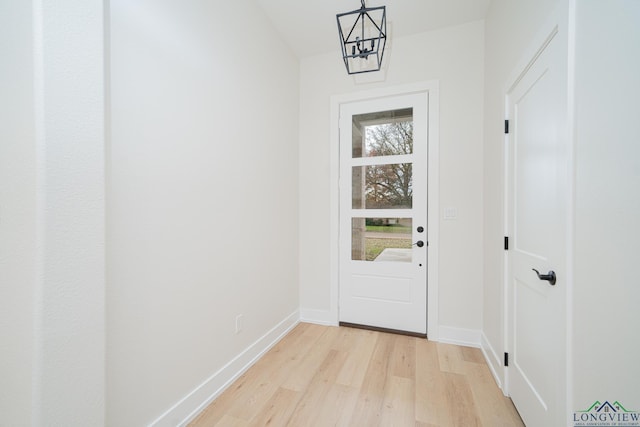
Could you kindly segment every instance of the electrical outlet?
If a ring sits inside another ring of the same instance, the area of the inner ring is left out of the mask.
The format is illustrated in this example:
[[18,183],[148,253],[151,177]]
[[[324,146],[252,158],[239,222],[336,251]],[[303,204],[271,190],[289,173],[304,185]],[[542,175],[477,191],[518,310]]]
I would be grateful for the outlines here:
[[236,316],[235,327],[235,333],[238,334],[243,331],[243,316],[244,315],[240,314]]

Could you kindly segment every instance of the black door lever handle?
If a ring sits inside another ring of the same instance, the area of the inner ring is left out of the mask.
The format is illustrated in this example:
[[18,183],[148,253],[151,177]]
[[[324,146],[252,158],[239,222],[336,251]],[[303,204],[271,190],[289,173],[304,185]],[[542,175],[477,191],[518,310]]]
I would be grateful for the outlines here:
[[541,280],[543,280],[548,281],[553,287],[556,283],[556,275],[554,271],[550,271],[546,274],[540,274],[538,270],[535,269],[531,269],[537,274],[537,277]]

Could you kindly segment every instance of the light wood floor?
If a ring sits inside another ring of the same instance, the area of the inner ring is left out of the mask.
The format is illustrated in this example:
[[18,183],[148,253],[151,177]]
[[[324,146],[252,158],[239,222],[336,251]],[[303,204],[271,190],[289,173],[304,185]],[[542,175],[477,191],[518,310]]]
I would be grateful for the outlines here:
[[198,416],[190,426],[363,426],[462,426],[523,426],[522,422],[512,404],[497,387],[479,349],[430,342],[424,339],[343,327],[330,327],[301,323],[296,327]]

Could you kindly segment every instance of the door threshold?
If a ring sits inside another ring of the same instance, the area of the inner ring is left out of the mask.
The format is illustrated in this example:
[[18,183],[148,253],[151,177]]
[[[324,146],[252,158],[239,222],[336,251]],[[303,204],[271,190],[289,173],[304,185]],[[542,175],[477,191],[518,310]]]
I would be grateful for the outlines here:
[[427,339],[427,334],[424,334],[413,332],[393,329],[364,325],[345,322],[339,322],[339,326],[343,327],[347,327],[368,330],[407,336]]

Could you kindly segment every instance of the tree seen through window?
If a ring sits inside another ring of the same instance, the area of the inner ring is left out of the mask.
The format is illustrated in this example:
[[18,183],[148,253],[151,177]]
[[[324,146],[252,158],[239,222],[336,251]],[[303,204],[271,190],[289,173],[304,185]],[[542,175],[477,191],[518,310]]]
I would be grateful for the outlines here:
[[[412,163],[391,163],[370,166],[366,167],[365,191],[366,203],[367,208],[380,208],[384,207],[403,208],[412,208]],[[386,156],[412,154],[413,150],[413,121],[397,121],[389,123],[366,126],[365,131],[365,140],[366,150],[370,156]]]

